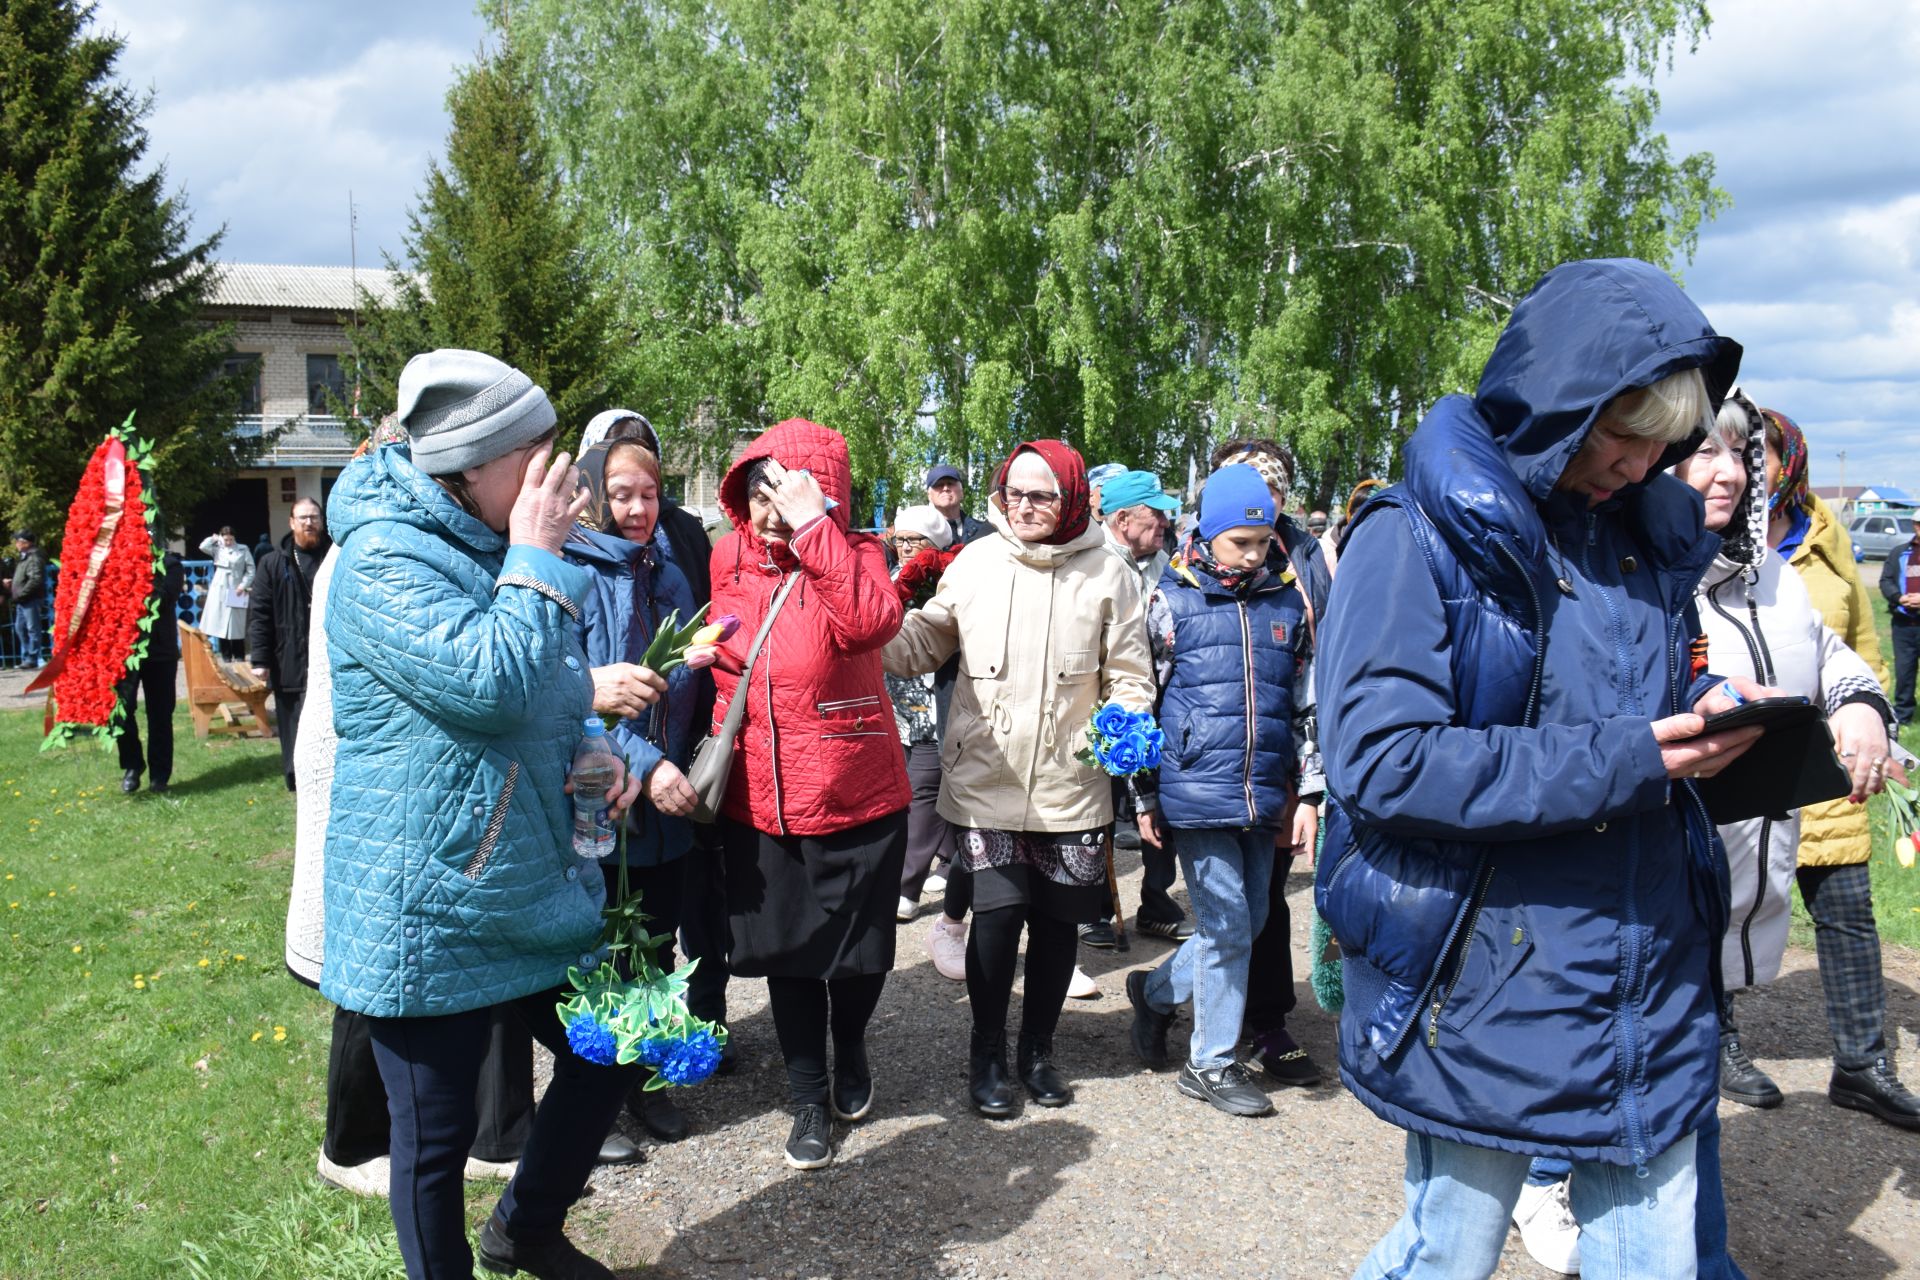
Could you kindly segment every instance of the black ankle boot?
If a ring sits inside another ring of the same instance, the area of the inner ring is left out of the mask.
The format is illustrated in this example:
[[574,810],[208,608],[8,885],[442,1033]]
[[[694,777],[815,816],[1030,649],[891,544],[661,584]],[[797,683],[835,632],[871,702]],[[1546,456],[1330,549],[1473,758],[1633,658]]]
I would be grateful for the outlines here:
[[1723,1024],[1721,1032],[1720,1077],[1719,1091],[1723,1098],[1751,1107],[1768,1109],[1780,1106],[1784,1097],[1777,1086],[1749,1057],[1741,1044],[1738,1031],[1730,1024]]
[[1829,1099],[1836,1105],[1873,1114],[1886,1123],[1910,1130],[1920,1130],[1920,1100],[1901,1083],[1884,1054],[1868,1067],[1856,1071],[1835,1066],[1829,1085]]
[[479,1237],[478,1264],[486,1271],[509,1276],[518,1271],[541,1280],[615,1280],[614,1272],[578,1249],[564,1235],[558,1234],[539,1242],[517,1242],[508,1236],[496,1210],[483,1227]]
[[1073,1088],[1052,1062],[1050,1041],[1023,1033],[1018,1040],[1016,1063],[1019,1076],[1034,1103],[1046,1107],[1064,1107],[1073,1100]]
[[874,1087],[869,1063],[863,1043],[847,1046],[836,1043],[834,1072],[830,1095],[830,1107],[835,1118],[845,1122],[854,1122],[865,1118],[871,1109],[874,1098]]
[[1004,1034],[988,1041],[975,1032],[971,1041],[969,1094],[972,1105],[982,1115],[991,1118],[1006,1118],[1014,1113],[1013,1092],[1008,1079],[1004,1049]]

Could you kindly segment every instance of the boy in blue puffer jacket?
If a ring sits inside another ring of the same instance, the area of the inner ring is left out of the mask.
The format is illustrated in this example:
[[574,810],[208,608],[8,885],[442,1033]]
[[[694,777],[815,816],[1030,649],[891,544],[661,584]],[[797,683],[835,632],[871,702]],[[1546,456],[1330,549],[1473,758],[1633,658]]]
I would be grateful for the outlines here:
[[1168,740],[1156,783],[1141,774],[1134,783],[1142,840],[1157,846],[1171,839],[1189,889],[1198,928],[1157,968],[1128,975],[1135,1052],[1153,1068],[1167,1066],[1167,1034],[1175,1007],[1191,998],[1195,1014],[1188,1059],[1176,1082],[1181,1092],[1236,1116],[1266,1115],[1273,1106],[1237,1060],[1252,943],[1266,919],[1277,837],[1315,819],[1314,803],[1297,796],[1295,736],[1307,699],[1296,699],[1308,654],[1305,597],[1289,568],[1276,573],[1266,566],[1277,513],[1266,482],[1251,465],[1229,465],[1212,474],[1202,494],[1197,532],[1181,557],[1165,570],[1148,604],[1148,627],[1160,690],[1159,719]]

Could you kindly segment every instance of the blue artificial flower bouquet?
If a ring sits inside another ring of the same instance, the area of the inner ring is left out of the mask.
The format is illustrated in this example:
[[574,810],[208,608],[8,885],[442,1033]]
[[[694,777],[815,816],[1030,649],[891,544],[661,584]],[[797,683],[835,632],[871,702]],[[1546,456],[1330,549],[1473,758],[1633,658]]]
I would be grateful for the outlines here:
[[1088,728],[1088,745],[1076,754],[1076,758],[1113,776],[1122,778],[1156,769],[1161,761],[1166,737],[1150,712],[1131,710],[1111,700],[1096,712]]
[[699,962],[695,960],[668,974],[657,963],[658,948],[669,939],[648,933],[638,891],[628,890],[624,822],[619,829],[619,871],[616,901],[607,907],[602,942],[612,957],[630,953],[634,977],[624,980],[611,958],[588,975],[571,966],[567,975],[575,993],[556,1007],[571,1049],[577,1056],[599,1065],[642,1063],[654,1069],[644,1087],[649,1090],[695,1085],[716,1072],[727,1036],[726,1028],[691,1016],[684,999],[688,977]]

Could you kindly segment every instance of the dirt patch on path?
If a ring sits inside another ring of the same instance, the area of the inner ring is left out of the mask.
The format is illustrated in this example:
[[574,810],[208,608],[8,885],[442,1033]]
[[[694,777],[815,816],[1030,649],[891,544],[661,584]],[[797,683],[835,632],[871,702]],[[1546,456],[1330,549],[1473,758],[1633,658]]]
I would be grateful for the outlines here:
[[[836,1164],[815,1174],[790,1172],[780,1158],[790,1119],[762,982],[736,982],[731,998],[743,1060],[739,1071],[679,1097],[695,1120],[695,1137],[674,1147],[650,1147],[645,1165],[601,1171],[576,1220],[583,1243],[613,1263],[662,1280],[1016,1278],[1123,1280],[1213,1276],[1347,1277],[1401,1209],[1402,1138],[1333,1082],[1311,1091],[1272,1088],[1277,1114],[1240,1121],[1177,1094],[1170,1077],[1141,1070],[1128,1049],[1124,972],[1166,954],[1168,944],[1137,938],[1129,954],[1083,950],[1083,966],[1100,981],[1101,1000],[1069,1003],[1055,1048],[1079,1095],[1072,1106],[996,1123],[976,1117],[963,1101],[968,1014],[963,988],[938,976],[924,952],[929,914],[901,929],[899,959],[869,1038],[878,1096],[869,1121],[836,1128]],[[1763,1113],[1723,1103],[1724,1154],[1734,1256],[1755,1280],[1865,1280],[1920,1275],[1920,1137],[1826,1103],[1830,1046],[1812,953],[1794,950],[1776,984],[1740,1000],[1745,1043],[1788,1095],[1784,1108]],[[1889,1026],[1911,1083],[1920,1079],[1920,955],[1888,952]],[[1293,1032],[1332,1076],[1334,1024],[1301,981]],[[1289,885],[1297,957],[1306,957],[1311,880],[1297,873]],[[1499,1277],[1546,1277],[1510,1236]],[[1127,903],[1137,900],[1137,860],[1124,890]]]

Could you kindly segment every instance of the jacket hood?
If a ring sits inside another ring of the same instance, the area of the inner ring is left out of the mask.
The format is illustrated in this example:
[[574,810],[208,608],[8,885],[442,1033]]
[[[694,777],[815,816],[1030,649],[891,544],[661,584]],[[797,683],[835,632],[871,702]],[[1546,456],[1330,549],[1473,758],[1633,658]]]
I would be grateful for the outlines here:
[[[1573,261],[1549,271],[1515,309],[1484,369],[1473,402],[1534,502],[1544,502],[1608,401],[1689,367],[1701,369],[1713,410],[1717,410],[1735,380],[1742,350],[1738,343],[1717,334],[1702,313],[1665,271],[1634,258]],[[1654,470],[1666,469],[1695,450],[1705,435],[1701,430],[1668,450]]]
[[826,496],[838,503],[827,514],[844,533],[850,529],[851,493],[850,453],[845,438],[835,431],[805,419],[793,418],[776,424],[748,446],[729,469],[720,487],[720,504],[740,536],[758,542],[751,525],[746,484],[747,472],[762,458],[774,458],[789,468],[808,468]]
[[1746,437],[1739,452],[1747,483],[1745,491],[1721,534],[1721,547],[1715,562],[1717,568],[1741,571],[1752,576],[1768,553],[1765,432],[1760,410],[1737,387],[1728,392],[1727,403],[1737,407],[1747,423]]
[[374,449],[351,462],[338,478],[328,500],[326,518],[328,528],[335,542],[345,543],[357,528],[379,521],[396,521],[462,542],[481,554],[504,551],[507,539],[467,513],[446,489],[412,462],[409,445],[392,445]]
[[1853,564],[1851,539],[1845,527],[1834,516],[1830,508],[1816,495],[1808,494],[1809,527],[1800,547],[1794,554],[1793,561],[1799,561],[1816,554],[1826,560],[1841,576],[1851,576],[1840,566]]
[[1039,568],[1053,568],[1088,548],[1101,548],[1107,541],[1104,526],[1090,523],[1073,539],[1061,544],[1052,544],[1023,541],[1015,535],[1003,512],[991,502],[987,504],[988,520],[997,533],[1009,543],[1015,559]]
[[598,569],[636,571],[639,565],[650,558],[652,544],[635,543],[620,535],[606,533],[577,522],[570,531],[564,548],[568,556]]
[[584,428],[579,448],[582,455],[595,446],[604,442],[615,424],[629,420],[636,421],[640,430],[636,433],[631,430],[621,438],[637,439],[658,456],[662,453],[658,435],[651,423],[644,415],[626,408],[612,408],[595,415]]

